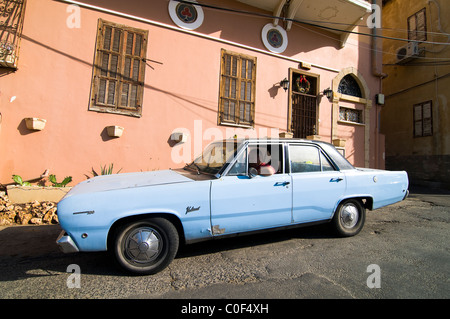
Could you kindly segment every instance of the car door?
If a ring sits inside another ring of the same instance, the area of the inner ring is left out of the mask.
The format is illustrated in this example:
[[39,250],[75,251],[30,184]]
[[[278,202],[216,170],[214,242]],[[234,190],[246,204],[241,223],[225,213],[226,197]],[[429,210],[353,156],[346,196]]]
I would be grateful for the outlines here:
[[[241,151],[236,161],[226,175],[211,182],[211,218],[212,230],[214,235],[230,234],[263,229],[286,225],[291,223],[292,199],[291,176],[285,172],[284,163],[284,151],[282,143],[260,145],[250,145]],[[256,148],[261,155],[262,159],[266,166],[257,174],[249,176],[249,168],[254,164],[251,158],[251,154]],[[269,165],[273,168],[272,173],[268,172]]]
[[292,218],[294,223],[313,222],[332,218],[334,211],[346,188],[346,182],[345,175],[336,169],[320,148],[315,145],[309,144],[292,144],[288,146],[289,154],[290,171],[292,177],[293,203]]

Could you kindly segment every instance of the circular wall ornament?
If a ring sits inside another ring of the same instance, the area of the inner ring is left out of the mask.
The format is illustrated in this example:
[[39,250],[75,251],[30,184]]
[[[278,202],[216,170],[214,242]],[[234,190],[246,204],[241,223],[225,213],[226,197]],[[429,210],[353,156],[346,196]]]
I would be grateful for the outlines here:
[[[188,30],[192,30],[196,29],[202,25],[204,18],[204,14],[201,6],[193,4],[171,0],[168,6],[169,14],[172,20],[176,25],[180,27]],[[189,2],[195,3],[197,2],[192,0]]]
[[279,25],[275,26],[270,23],[264,26],[262,30],[262,40],[266,48],[270,51],[276,53],[280,53],[284,52],[287,47],[288,43],[288,39],[286,31]]

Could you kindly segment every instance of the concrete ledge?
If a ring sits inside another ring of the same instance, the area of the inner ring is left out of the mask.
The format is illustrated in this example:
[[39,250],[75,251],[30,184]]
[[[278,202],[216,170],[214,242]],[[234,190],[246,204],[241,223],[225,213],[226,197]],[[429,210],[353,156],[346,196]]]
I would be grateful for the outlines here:
[[12,186],[7,186],[7,193],[10,201],[15,204],[23,204],[31,202],[35,200],[40,201],[38,202],[45,201],[58,202],[65,196],[68,191],[70,191],[71,187],[50,187],[28,186],[18,186],[14,185]]

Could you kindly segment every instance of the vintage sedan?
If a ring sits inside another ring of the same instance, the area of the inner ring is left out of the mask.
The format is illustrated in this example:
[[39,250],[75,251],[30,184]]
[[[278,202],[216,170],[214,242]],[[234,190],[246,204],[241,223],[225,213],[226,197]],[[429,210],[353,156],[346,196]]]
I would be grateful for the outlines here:
[[404,200],[408,193],[408,177],[406,172],[355,168],[331,144],[315,141],[290,139],[231,139],[211,143],[197,159],[180,169],[99,176],[79,183],[58,203],[58,217],[63,230],[56,242],[64,252],[93,251],[110,251],[120,266],[129,271],[141,274],[153,274],[165,268],[174,258],[180,244],[270,230],[328,222],[340,236],[353,236],[360,232],[364,224],[366,208],[372,210]]

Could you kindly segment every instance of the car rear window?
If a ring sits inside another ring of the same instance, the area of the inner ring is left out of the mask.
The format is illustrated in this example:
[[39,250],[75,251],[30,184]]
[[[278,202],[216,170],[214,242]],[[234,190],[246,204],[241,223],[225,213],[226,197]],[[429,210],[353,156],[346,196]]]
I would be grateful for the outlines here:
[[338,166],[339,170],[349,170],[354,169],[354,166],[347,161],[342,155],[343,154],[339,153],[335,147],[329,144],[324,143],[322,144],[321,142],[320,146],[330,157],[337,166]]

